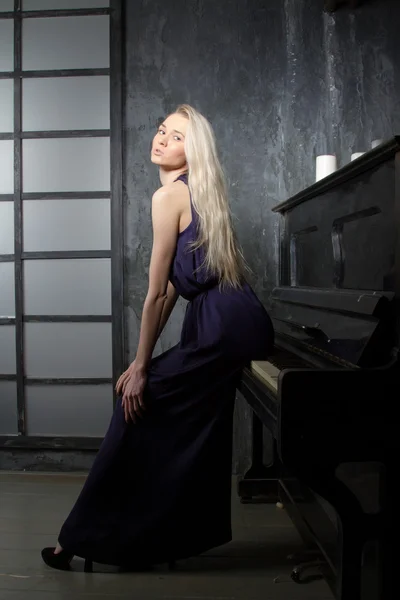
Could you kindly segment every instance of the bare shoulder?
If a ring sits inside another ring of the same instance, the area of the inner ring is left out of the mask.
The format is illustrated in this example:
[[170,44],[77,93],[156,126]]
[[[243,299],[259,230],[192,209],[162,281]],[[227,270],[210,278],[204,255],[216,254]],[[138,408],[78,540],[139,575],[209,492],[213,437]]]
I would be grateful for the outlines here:
[[170,208],[175,207],[177,211],[181,211],[184,206],[185,206],[189,192],[186,184],[180,181],[178,181],[162,186],[155,191],[152,198],[153,207],[162,207],[166,205]]

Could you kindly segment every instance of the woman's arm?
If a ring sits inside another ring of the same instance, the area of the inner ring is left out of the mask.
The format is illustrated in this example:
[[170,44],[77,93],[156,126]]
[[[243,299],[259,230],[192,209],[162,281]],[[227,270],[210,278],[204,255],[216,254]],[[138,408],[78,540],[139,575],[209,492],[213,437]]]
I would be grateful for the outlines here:
[[157,338],[158,339],[162,332],[176,303],[178,298],[178,293],[173,285],[169,280],[167,290],[167,296],[163,308],[161,316],[160,323],[158,331]]
[[[167,293],[167,298],[164,304],[163,310],[161,316],[157,339],[159,338],[170,315],[176,303],[177,299],[179,295],[171,282],[168,282]],[[135,365],[135,361],[133,361],[126,371],[119,378],[115,388],[118,395],[123,391],[126,383],[129,379],[131,373]]]
[[[149,273],[149,284],[148,291],[143,308],[139,341],[135,362],[135,370],[144,372],[147,370],[158,336],[162,324],[162,315],[166,313],[168,306],[168,284],[170,269],[176,247],[180,214],[173,200],[173,194],[169,186],[162,187],[153,195],[152,204],[153,244]],[[169,312],[173,309],[171,305]]]
[[129,370],[129,377],[124,384],[122,402],[126,423],[131,419],[135,424],[137,417],[142,417],[144,408],[143,395],[147,378],[147,371],[158,336],[159,332],[164,320],[163,315],[168,316],[172,309],[172,295],[170,304],[168,300],[168,284],[171,265],[175,253],[179,228],[180,210],[176,201],[176,188],[172,186],[163,186],[152,196],[153,245],[149,273],[149,284],[148,291],[143,307],[139,342],[136,357]]

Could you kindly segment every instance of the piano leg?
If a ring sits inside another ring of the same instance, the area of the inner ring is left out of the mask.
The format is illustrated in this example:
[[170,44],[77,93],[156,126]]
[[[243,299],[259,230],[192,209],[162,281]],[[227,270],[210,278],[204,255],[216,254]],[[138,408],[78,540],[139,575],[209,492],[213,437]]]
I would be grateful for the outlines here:
[[341,600],[362,600],[361,594],[363,549],[365,540],[363,530],[352,517],[346,518],[341,517],[339,528],[340,557],[338,566],[337,583],[337,597]]
[[273,441],[272,458],[272,462],[270,466],[266,467],[263,462],[263,424],[253,411],[252,422],[252,462],[251,466],[242,479],[238,480],[238,494],[242,503],[275,503],[279,500],[278,491],[278,481],[279,475],[278,458],[275,439]]
[[398,538],[400,529],[400,513],[398,503],[397,485],[398,483],[398,472],[397,453],[393,450],[391,453],[391,459],[387,460],[386,471],[386,500],[385,498],[386,510],[381,529],[382,539],[382,571],[381,575],[382,579],[382,600],[392,600],[393,596],[393,590],[398,589],[399,583],[400,551],[399,549],[400,543]]
[[335,597],[339,600],[362,600],[362,575],[363,553],[365,544],[368,539],[377,539],[380,526],[380,520],[379,515],[370,515],[363,512],[357,499],[344,483],[338,480],[332,471],[332,476],[315,480],[308,477],[310,487],[328,501],[335,509],[339,518],[338,523],[339,527],[336,581]]

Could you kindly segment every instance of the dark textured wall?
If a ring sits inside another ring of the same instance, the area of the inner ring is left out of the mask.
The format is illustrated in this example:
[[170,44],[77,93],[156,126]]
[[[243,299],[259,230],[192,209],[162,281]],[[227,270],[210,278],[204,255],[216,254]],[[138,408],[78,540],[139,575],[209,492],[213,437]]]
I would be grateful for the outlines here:
[[[141,311],[146,292],[151,245],[150,203],[152,194],[159,185],[158,174],[149,157],[149,147],[157,122],[183,101],[194,105],[210,119],[215,129],[230,188],[232,206],[240,239],[248,262],[254,273],[253,284],[261,299],[268,305],[268,296],[277,279],[277,219],[269,208],[314,182],[315,155],[327,152],[337,154],[340,166],[349,161],[351,152],[367,150],[373,139],[390,137],[400,130],[400,54],[397,36],[400,8],[398,0],[370,0],[353,13],[345,7],[333,15],[324,14],[321,0],[136,0],[126,2],[126,96],[124,142],[125,234],[125,284],[126,360],[133,360],[137,346]],[[234,468],[241,471],[247,462],[249,443],[249,410],[239,403],[235,431],[236,446]],[[178,338],[184,305],[180,302],[156,350],[169,348]]]

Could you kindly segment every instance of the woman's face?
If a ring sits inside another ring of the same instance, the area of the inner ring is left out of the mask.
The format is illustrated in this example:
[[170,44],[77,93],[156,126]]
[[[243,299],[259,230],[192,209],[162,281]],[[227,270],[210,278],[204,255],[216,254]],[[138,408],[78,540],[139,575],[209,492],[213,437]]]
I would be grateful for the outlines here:
[[166,170],[174,170],[186,167],[186,158],[184,148],[185,137],[189,120],[182,115],[174,113],[167,117],[163,123],[159,127],[152,144],[151,159],[153,163],[158,165]]

